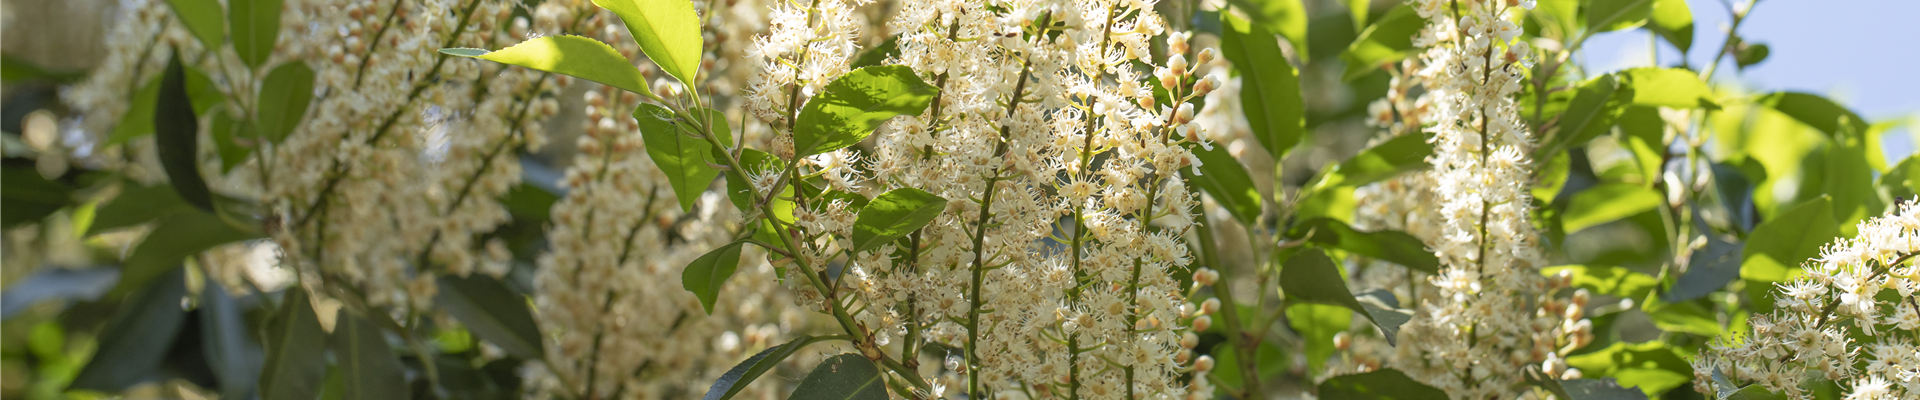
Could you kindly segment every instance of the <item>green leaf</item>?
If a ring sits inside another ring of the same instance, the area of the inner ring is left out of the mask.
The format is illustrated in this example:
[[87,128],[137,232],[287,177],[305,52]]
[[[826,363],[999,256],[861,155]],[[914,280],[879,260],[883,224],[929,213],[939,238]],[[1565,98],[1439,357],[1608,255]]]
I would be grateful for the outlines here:
[[908,66],[870,66],[855,70],[833,81],[823,91],[807,102],[799,112],[794,130],[796,157],[803,157],[832,151],[851,146],[863,140],[887,120],[900,115],[919,115],[929,105],[939,89],[927,84]]
[[1562,153],[1569,148],[1581,146],[1597,136],[1609,132],[1615,119],[1625,107],[1631,90],[1621,91],[1623,85],[1615,75],[1609,74],[1596,77],[1580,84],[1575,95],[1560,118],[1558,130],[1536,154],[1536,158],[1547,155]]
[[[752,149],[746,148],[741,150],[739,157],[739,168],[726,172],[729,198],[741,211],[747,211],[753,209],[751,189],[747,173],[758,175],[781,168],[778,158],[768,153]],[[791,221],[791,202],[775,198],[776,208],[785,203],[784,212],[775,216],[784,221]],[[790,197],[792,193],[792,188],[789,184],[778,197]],[[770,194],[760,193],[763,198]]]
[[1538,35],[1564,41],[1573,40],[1578,32],[1584,25],[1584,20],[1578,17],[1582,0],[1539,0],[1531,12],[1525,13],[1528,17],[1533,18],[1537,24],[1543,27],[1543,31]]
[[1559,194],[1564,190],[1570,178],[1571,168],[1571,155],[1566,152],[1558,152],[1544,158],[1546,162],[1542,164],[1536,174],[1537,180],[1530,190],[1534,198],[1544,204],[1550,204],[1554,202]]
[[948,200],[916,188],[900,188],[883,193],[858,212],[852,236],[854,253],[867,252],[881,247],[925,226],[936,218],[947,206]]
[[177,269],[186,258],[219,245],[264,237],[258,233],[241,230],[216,215],[198,210],[180,210],[161,217],[157,226],[141,240],[124,262],[122,279],[114,291],[118,293],[126,293],[165,273]]
[[1681,302],[1700,298],[1723,288],[1733,281],[1739,279],[1742,258],[1743,244],[1724,241],[1709,234],[1706,247],[1694,251],[1689,258],[1688,270],[1680,276],[1670,290],[1664,294],[1664,300],[1670,302]]
[[[72,197],[75,188],[63,182],[45,179],[30,162],[29,164],[20,166],[8,165],[0,170],[0,211],[0,226],[10,228],[23,223],[38,221],[66,207],[73,202]],[[98,215],[93,225],[98,225]]]
[[1568,400],[1646,400],[1653,393],[1622,387],[1625,382],[1611,378],[1603,379],[1578,379],[1558,381],[1567,393]]
[[118,392],[136,384],[162,379],[158,371],[185,323],[186,313],[180,305],[187,292],[184,271],[177,269],[167,273],[165,278],[143,287],[118,310],[100,332],[97,348],[92,357],[72,381],[70,389],[86,389],[107,392]]
[[253,329],[248,326],[245,311],[218,283],[209,277],[203,277],[203,286],[198,317],[204,354],[219,383],[221,398],[249,398],[255,391],[263,360],[262,350],[252,335]]
[[[1855,112],[1823,96],[1798,92],[1777,92],[1761,96],[1755,103],[1772,108],[1826,134],[1829,138],[1843,141],[1858,138],[1870,125]],[[1849,137],[1848,132],[1854,136]]]
[[1694,31],[1694,19],[1685,0],[1653,0],[1649,28],[1673,45],[1683,54],[1688,52],[1692,43]]
[[1272,32],[1227,13],[1222,13],[1223,27],[1220,47],[1225,58],[1235,66],[1241,79],[1240,100],[1254,137],[1275,160],[1279,159],[1300,142],[1305,130],[1305,112],[1298,74],[1283,54]]
[[434,302],[461,323],[476,336],[496,345],[509,354],[526,360],[542,360],[544,355],[543,339],[525,296],[514,291],[498,279],[480,274],[473,274],[463,278],[444,274],[437,279],[439,289]]
[[84,235],[88,237],[116,229],[144,223],[179,212],[200,212],[190,205],[185,203],[172,188],[165,184],[159,184],[151,186],[138,186],[135,182],[128,181],[121,184],[120,192],[110,201],[96,208],[95,218]]
[[1915,193],[1920,193],[1920,157],[1909,156],[1881,175],[1877,182],[1876,186],[1887,195],[1889,199],[1902,199],[1913,198]]
[[222,174],[230,172],[232,168],[245,161],[249,155],[249,148],[236,142],[236,138],[253,137],[251,121],[236,121],[223,109],[216,109],[213,114],[209,131],[209,137],[215,142],[216,152],[220,159]]
[[1763,62],[1770,56],[1770,48],[1767,44],[1761,43],[1752,43],[1743,41],[1739,46],[1735,52],[1735,59],[1737,68],[1743,70],[1747,67]]
[[1433,147],[1425,139],[1424,135],[1409,134],[1395,137],[1366,149],[1330,169],[1315,187],[1327,187],[1335,185],[1360,186],[1388,179],[1406,172],[1425,168],[1431,165],[1425,159],[1433,153]]
[[1864,219],[1881,214],[1884,206],[1874,188],[1874,176],[1877,171],[1870,165],[1871,159],[1881,155],[1876,152],[1870,152],[1856,141],[1829,143],[1826,147],[1826,161],[1823,167],[1824,176],[1820,181],[1823,187],[1821,192],[1831,197],[1836,221],[1842,235],[1856,236],[1857,223]]
[[280,143],[301,124],[314,96],[315,72],[302,62],[288,62],[271,70],[262,85],[259,101],[257,128],[262,137],[273,143]]
[[[1383,318],[1376,318],[1374,311],[1363,305],[1347,286],[1340,268],[1319,249],[1309,249],[1298,253],[1287,260],[1281,271],[1280,283],[1283,293],[1291,299],[1301,302],[1324,304],[1342,307],[1361,314],[1381,329],[1384,337],[1390,344],[1395,344],[1398,327],[1406,322],[1405,314],[1385,315],[1381,317],[1390,317],[1390,321],[1382,322]],[[1373,294],[1372,302],[1379,303],[1373,308],[1385,311],[1398,307],[1380,300]],[[1338,330],[1344,330],[1346,326],[1340,325]]]
[[1564,271],[1570,275],[1572,286],[1587,289],[1595,293],[1631,299],[1643,299],[1654,288],[1658,286],[1658,281],[1652,276],[1622,267],[1609,266],[1565,265],[1546,268],[1541,270],[1543,276],[1556,276]]
[[1735,390],[1731,390],[1727,392],[1723,392],[1719,399],[1723,400],[1787,400],[1789,397],[1772,392],[1759,384],[1752,384]]
[[1399,61],[1416,52],[1412,42],[1413,38],[1427,23],[1410,5],[1402,4],[1396,6],[1363,31],[1340,57],[1347,63],[1341,80],[1351,81],[1379,70],[1382,65]]
[[1321,217],[1299,222],[1289,231],[1288,236],[1297,238],[1310,236],[1309,241],[1317,245],[1345,251],[1394,263],[1431,274],[1438,273],[1438,259],[1421,240],[1404,232],[1387,230],[1368,232],[1359,231],[1336,219]]
[[1445,392],[1414,380],[1397,370],[1384,368],[1366,373],[1337,376],[1318,384],[1318,395],[1320,399],[1335,400],[1406,400],[1427,399],[1440,400],[1449,398]]
[[228,23],[232,31],[233,48],[243,62],[251,68],[258,68],[268,60],[277,42],[280,26],[280,16],[284,0],[229,0]]
[[[1661,106],[1682,109],[1698,108],[1713,109],[1720,108],[1715,101],[1712,89],[1691,70],[1676,68],[1656,68],[1648,67],[1628,70],[1623,73],[1633,89],[1631,100],[1634,105]],[[1645,2],[1649,0],[1632,0]]]
[[[1208,378],[1216,378],[1234,387],[1243,387],[1244,376],[1241,370],[1241,363],[1237,360],[1239,356],[1229,343],[1222,341],[1212,347],[1208,354],[1215,359],[1215,368],[1209,373]],[[1292,359],[1284,349],[1270,341],[1263,341],[1256,351],[1254,364],[1261,376],[1267,378],[1275,377],[1287,372],[1291,364]],[[1225,387],[1215,386],[1221,393],[1225,393]],[[1249,308],[1243,308],[1250,314],[1255,313]]]
[[1715,337],[1724,334],[1726,330],[1713,310],[1709,309],[1704,300],[1670,303],[1661,301],[1659,296],[1649,296],[1642,304],[1641,308],[1660,330],[1671,332],[1679,332],[1711,337]]
[[216,49],[224,45],[224,13],[218,1],[214,0],[167,0],[167,2],[190,32],[207,48]]
[[1187,144],[1187,148],[1200,160],[1200,173],[1196,174],[1190,169],[1183,169],[1179,172],[1192,184],[1196,185],[1212,197],[1219,206],[1227,210],[1237,221],[1246,226],[1257,226],[1262,213],[1262,202],[1261,197],[1248,172],[1222,145],[1209,150],[1196,144]]
[[198,144],[198,120],[187,92],[186,72],[176,54],[169,62],[162,78],[154,115],[155,142],[159,160],[172,186],[188,203],[207,211],[213,211],[212,195],[199,171]]
[[642,73],[614,48],[594,39],[570,35],[556,35],[536,38],[496,51],[488,52],[477,49],[441,49],[440,53],[457,56],[475,58],[567,75],[596,82],[649,97],[653,97]]
[[[1616,379],[1620,386],[1636,387],[1647,396],[1656,395],[1690,382],[1693,378],[1691,365],[1674,351],[1671,344],[1664,341],[1655,340],[1637,344],[1615,343],[1603,349],[1584,354],[1571,356],[1566,359],[1568,365],[1579,369],[1588,377],[1610,377]],[[1573,385],[1568,384],[1568,392],[1574,392]]]
[[411,391],[397,357],[388,343],[384,333],[377,327],[352,313],[340,312],[336,318],[336,325],[328,341],[334,353],[342,375],[342,398],[357,399],[403,400],[410,397]]
[[1606,183],[1583,190],[1574,194],[1561,220],[1566,232],[1570,233],[1653,210],[1663,204],[1664,200],[1660,194],[1641,185],[1625,183]]
[[[641,103],[632,114],[637,121],[649,156],[667,177],[674,194],[683,212],[690,212],[700,196],[721,172],[714,168],[710,164],[719,164],[713,157],[713,147],[708,141],[690,136],[692,130],[691,125],[681,125],[672,111],[664,107],[648,103]],[[724,122],[724,116],[714,112],[714,120]]]
[[821,363],[800,382],[788,399],[793,400],[888,400],[889,396],[881,374],[876,365],[865,357],[858,354],[848,353],[835,356]]
[[682,275],[682,284],[684,289],[695,294],[699,298],[706,312],[711,314],[719,292],[724,284],[734,273],[739,263],[741,248],[746,242],[735,242],[719,247],[696,259],[687,266]]
[[1605,32],[1636,27],[1646,22],[1652,10],[1652,0],[1587,0],[1587,16],[1586,25],[1592,29],[1592,33]]
[[897,57],[900,53],[898,47],[898,36],[889,36],[885,41],[861,53],[857,59],[850,66],[851,69],[857,69],[865,67],[883,65],[888,58]]
[[1306,358],[1308,371],[1323,371],[1326,363],[1336,352],[1333,341],[1334,336],[1350,328],[1354,311],[1344,306],[1301,302],[1288,303],[1285,311],[1288,324],[1304,341],[1303,348]]
[[612,12],[621,18],[630,34],[649,58],[665,72],[691,87],[699,70],[703,48],[703,39],[701,33],[701,22],[691,0],[594,0],[593,3]]
[[810,336],[803,334],[786,343],[766,349],[757,353],[728,370],[712,385],[702,400],[729,400],[760,376],[776,367],[787,358],[815,340]]
[[[109,135],[106,145],[122,144],[134,139],[153,133],[156,104],[159,100],[162,78],[149,81],[133,94],[129,107]],[[224,94],[220,92],[209,77],[193,68],[186,68],[187,95],[191,100],[194,115],[199,115],[213,109],[224,101]]]
[[1306,62],[1308,26],[1309,15],[1301,0],[1230,0],[1231,4],[1239,8],[1247,14],[1248,19],[1258,24],[1262,32],[1271,32],[1267,35],[1278,34],[1290,41],[1295,53],[1302,57],[1302,63]]
[[304,289],[296,286],[286,291],[279,311],[267,329],[267,361],[260,378],[261,398],[267,400],[287,400],[296,399],[309,400],[322,389],[326,363],[324,356],[326,336]]
[[1742,250],[1743,262],[1740,276],[1745,279],[1772,282],[1782,282],[1788,280],[1799,268],[1802,263],[1818,255],[1821,246],[1839,236],[1839,230],[1833,215],[1833,201],[1825,195],[1793,207],[1758,225],[1748,236],[1746,247]]

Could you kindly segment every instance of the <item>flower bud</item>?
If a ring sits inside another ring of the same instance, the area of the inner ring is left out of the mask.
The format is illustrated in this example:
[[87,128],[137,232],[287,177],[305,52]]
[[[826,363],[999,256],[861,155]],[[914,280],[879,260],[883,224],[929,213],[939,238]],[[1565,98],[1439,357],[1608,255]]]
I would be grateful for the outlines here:
[[1179,86],[1179,77],[1170,68],[1162,67],[1156,70],[1155,75],[1159,80],[1162,87],[1171,90]]
[[1206,64],[1212,61],[1216,55],[1214,48],[1204,48],[1197,55],[1195,61],[1196,64]]
[[1344,330],[1335,334],[1332,340],[1337,351],[1346,351],[1350,349],[1352,345],[1352,339],[1350,334]]
[[[1194,281],[1200,285],[1211,286],[1216,282],[1217,277],[1210,268],[1202,267],[1193,274]],[[1203,313],[1207,313],[1204,311],[1205,306],[1203,304]]]
[[1182,348],[1191,349],[1198,345],[1198,336],[1192,332],[1184,332],[1179,343]]
[[1569,320],[1579,320],[1584,317],[1584,307],[1574,306],[1566,309],[1564,313],[1565,318]]
[[1192,323],[1192,327],[1194,331],[1207,331],[1211,326],[1212,320],[1210,316],[1203,315],[1195,318]]
[[1217,298],[1209,298],[1200,304],[1200,313],[1203,315],[1209,315],[1218,311],[1222,302]]
[[1576,368],[1568,368],[1565,372],[1561,374],[1560,379],[1563,380],[1568,380],[1581,379],[1583,376],[1580,370]]
[[1215,362],[1214,358],[1207,355],[1202,355],[1194,363],[1195,370],[1199,372],[1208,372],[1213,369]]
[[1541,369],[1550,376],[1559,376],[1566,372],[1568,367],[1564,360],[1560,358],[1557,354],[1549,353],[1546,360],[1542,362]]
[[1183,349],[1175,354],[1174,360],[1179,364],[1184,364],[1192,359],[1192,353],[1193,353],[1191,349]]
[[1178,124],[1186,124],[1192,121],[1194,117],[1194,107],[1192,103],[1181,103],[1176,110],[1174,117],[1174,122]]
[[1183,54],[1173,54],[1168,61],[1168,67],[1175,73],[1182,76],[1187,75],[1189,72],[1188,68],[1189,66],[1188,62]]
[[1185,54],[1189,49],[1189,40],[1192,34],[1188,32],[1173,32],[1168,35],[1169,51],[1176,54]]
[[1151,96],[1144,96],[1139,98],[1137,102],[1140,107],[1150,110],[1154,108],[1156,104],[1155,98]]
[[1205,96],[1220,86],[1218,78],[1212,75],[1208,75],[1197,82],[1194,86],[1194,93],[1199,96]]
[[1590,292],[1586,288],[1582,288],[1575,291],[1572,296],[1572,303],[1575,308],[1584,308],[1589,303],[1591,296]]

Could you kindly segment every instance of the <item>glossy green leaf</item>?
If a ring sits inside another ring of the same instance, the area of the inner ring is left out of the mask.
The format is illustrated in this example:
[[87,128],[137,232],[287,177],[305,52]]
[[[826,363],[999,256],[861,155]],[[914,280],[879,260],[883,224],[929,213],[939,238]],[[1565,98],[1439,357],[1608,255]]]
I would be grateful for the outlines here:
[[719,293],[725,283],[734,273],[739,263],[741,249],[745,242],[734,242],[713,250],[691,262],[682,273],[682,287],[697,296],[706,312],[711,314]]
[[[713,147],[707,140],[694,138],[692,124],[680,124],[677,117],[667,108],[649,103],[641,103],[632,114],[637,121],[649,156],[665,175],[683,212],[690,212],[701,195],[721,172],[711,166],[721,164],[713,158]],[[724,123],[724,115],[714,119]]]
[[853,251],[857,253],[877,249],[923,227],[935,219],[947,207],[947,200],[936,195],[914,188],[899,188],[884,193],[874,199],[859,211],[853,229]]
[[257,128],[261,136],[274,143],[280,143],[302,123],[314,96],[315,72],[302,62],[289,62],[273,69],[262,84],[259,101]]
[[723,374],[709,389],[701,400],[729,400],[760,376],[776,367],[787,358],[815,340],[813,337],[803,334],[786,343],[763,350],[736,365]]
[[1257,226],[1262,213],[1262,202],[1261,197],[1248,172],[1226,149],[1224,145],[1215,146],[1212,150],[1196,145],[1187,145],[1188,149],[1200,160],[1200,173],[1196,174],[1191,168],[1179,171],[1189,183],[1197,186],[1214,199],[1216,204],[1225,209],[1244,226]]
[[1650,393],[1625,387],[1628,383],[1609,378],[1602,379],[1576,379],[1559,381],[1570,400],[1647,400]]
[[1439,400],[1448,399],[1447,394],[1439,389],[1423,384],[1408,377],[1397,369],[1383,368],[1370,372],[1337,376],[1318,384],[1318,398],[1332,400]]
[[1633,90],[1632,103],[1636,105],[1651,106],[1659,106],[1683,109],[1697,108],[1718,109],[1712,89],[1693,71],[1679,68],[1655,68],[1650,67],[1627,70],[1623,73]]
[[360,317],[347,312],[340,312],[336,318],[335,328],[328,339],[328,345],[332,348],[342,376],[342,397],[348,399],[403,400],[410,398],[411,389],[408,385],[405,374],[383,331]]
[[1614,122],[1629,100],[1628,95],[1631,91],[1622,91],[1623,85],[1615,75],[1610,74],[1596,77],[1580,84],[1575,95],[1558,121],[1558,130],[1540,150],[1536,153],[1536,157],[1560,153],[1569,148],[1581,146],[1597,136],[1609,132]]
[[267,400],[309,400],[321,391],[327,362],[324,357],[326,336],[304,289],[297,286],[286,291],[278,313],[267,329],[267,359],[260,378],[260,398]]
[[169,63],[163,75],[155,107],[154,122],[156,151],[161,164],[172,186],[188,203],[207,211],[213,211],[212,195],[199,171],[198,144],[198,119],[187,93],[186,72],[176,54]]
[[215,0],[167,0],[175,14],[193,35],[206,48],[219,48],[225,43],[224,38],[225,34],[224,12],[219,2]]
[[1683,54],[1687,53],[1690,49],[1694,34],[1694,20],[1686,0],[1653,0],[1648,27],[1674,46]]
[[1259,25],[1262,31],[1280,35],[1290,42],[1295,53],[1302,57],[1302,63],[1306,62],[1308,26],[1309,14],[1301,0],[1230,0],[1231,4],[1247,14],[1249,20]]
[[890,118],[903,115],[917,115],[923,112],[940,90],[924,82],[911,68],[904,66],[874,66],[855,70],[833,81],[824,90],[806,103],[800,111],[794,129],[796,155],[801,157],[833,151],[857,144]]
[[1760,224],[1749,233],[1746,247],[1742,250],[1743,260],[1740,276],[1745,279],[1772,282],[1782,282],[1788,280],[1804,262],[1819,255],[1820,247],[1838,237],[1839,231],[1834,217],[1832,200],[1825,195],[1793,207]]
[[872,66],[884,65],[887,59],[897,57],[900,53],[898,47],[898,36],[890,36],[886,40],[879,44],[862,52],[855,61],[851,64],[850,68],[855,69]]
[[1387,230],[1368,232],[1360,231],[1336,219],[1321,217],[1299,222],[1289,231],[1288,236],[1297,238],[1306,237],[1314,244],[1386,261],[1431,274],[1438,272],[1438,259],[1421,240],[1405,232]]
[[858,354],[849,353],[832,357],[815,367],[799,384],[788,398],[790,400],[888,400],[889,396],[881,373],[876,365],[865,357]]
[[1653,0],[1586,0],[1586,24],[1594,33],[1611,31],[1636,27],[1646,23],[1653,8]]
[[213,279],[204,276],[198,315],[203,352],[219,383],[219,388],[222,398],[247,398],[254,394],[263,361],[262,349],[253,336],[254,331],[247,323],[246,310]]
[[1622,267],[1610,266],[1563,265],[1541,269],[1542,275],[1551,277],[1564,273],[1570,274],[1571,286],[1588,289],[1594,293],[1632,299],[1645,298],[1652,289],[1658,286],[1658,281],[1652,276]]
[[1409,5],[1404,4],[1396,6],[1363,31],[1341,56],[1346,65],[1342,80],[1350,81],[1379,70],[1385,64],[1399,61],[1416,52],[1412,42],[1414,36],[1425,27],[1426,21]]
[[1575,232],[1594,226],[1654,210],[1663,204],[1664,200],[1660,194],[1641,185],[1624,183],[1607,183],[1592,187],[1574,194],[1562,218],[1562,223],[1566,232]]
[[233,48],[241,60],[252,68],[259,68],[270,58],[278,38],[283,0],[229,0],[228,22],[232,35]]
[[1727,284],[1739,279],[1743,247],[1742,243],[1728,242],[1709,235],[1707,244],[1704,248],[1696,249],[1689,257],[1688,269],[1678,279],[1669,291],[1664,294],[1664,300],[1670,302],[1679,302],[1697,299],[1724,288]]
[[[1375,298],[1369,300],[1377,305],[1371,309],[1365,306],[1349,288],[1343,277],[1343,271],[1319,249],[1308,249],[1299,252],[1287,260],[1281,270],[1280,283],[1282,291],[1290,299],[1301,302],[1323,304],[1342,307],[1360,314],[1382,330],[1384,338],[1391,344],[1396,341],[1395,335],[1400,325],[1405,323],[1404,314],[1386,314],[1397,306]],[[1380,310],[1381,318],[1376,318],[1375,309]],[[1309,356],[1314,353],[1310,345]],[[1347,326],[1339,325],[1341,331]]]
[[556,35],[536,38],[496,51],[458,48],[439,50],[443,54],[476,58],[571,76],[596,82],[649,97],[653,96],[641,71],[611,46],[590,38],[568,35]]
[[[1636,387],[1647,395],[1656,395],[1690,382],[1693,378],[1691,365],[1665,341],[1655,340],[1637,344],[1617,343],[1596,351],[1568,357],[1566,361],[1569,366],[1579,368],[1585,376],[1595,378],[1606,377],[1615,378],[1620,386]],[[1570,393],[1574,391],[1572,387],[1567,387]]]
[[114,292],[126,293],[167,272],[180,268],[181,263],[189,257],[219,245],[264,237],[260,233],[243,230],[216,215],[198,210],[181,210],[160,218],[158,225],[142,239],[124,261],[122,279]]
[[1762,96],[1756,100],[1757,104],[1765,105],[1826,134],[1829,138],[1850,140],[1859,136],[1845,136],[1849,131],[1853,135],[1863,134],[1870,125],[1855,112],[1823,96],[1799,92],[1777,92]]
[[122,183],[119,194],[106,203],[97,207],[94,219],[83,236],[91,236],[117,229],[145,223],[166,216],[182,212],[198,213],[198,210],[185,203],[173,189],[164,183],[151,186],[141,186],[130,181]]
[[435,297],[435,303],[462,324],[476,336],[499,347],[507,353],[523,359],[534,360],[544,359],[544,341],[531,311],[529,302],[524,295],[515,292],[500,280],[481,274],[473,274],[463,278],[445,274],[437,278],[439,290]]
[[1713,310],[1702,300],[1673,303],[1662,302],[1659,296],[1650,296],[1641,303],[1641,309],[1661,331],[1687,333],[1710,337],[1715,337],[1727,333],[1727,329]]
[[[127,110],[109,134],[106,144],[111,145],[121,144],[153,133],[156,107],[159,100],[162,77],[150,81],[133,94]],[[213,109],[224,101],[224,95],[204,73],[192,68],[186,68],[187,95],[191,100],[193,115],[199,115]]]
[[1392,178],[1405,172],[1426,168],[1430,166],[1426,158],[1433,154],[1433,146],[1426,141],[1424,135],[1410,134],[1395,137],[1366,149],[1329,170],[1315,187],[1326,187],[1334,185],[1359,186]]
[[1241,19],[1229,13],[1222,13],[1223,27],[1220,47],[1225,58],[1236,66],[1241,80],[1240,101],[1254,137],[1274,159],[1279,159],[1300,142],[1305,130],[1305,112],[1298,74],[1284,56],[1273,33],[1260,26]]
[[144,286],[119,309],[100,332],[97,349],[71,383],[71,389],[84,389],[108,392],[118,392],[136,384],[162,379],[157,370],[161,366],[185,322],[187,315],[180,305],[187,292],[184,270],[175,269],[150,285]]
[[612,12],[621,18],[632,38],[640,45],[641,49],[663,71],[690,86],[695,85],[703,50],[703,38],[701,32],[701,22],[692,1],[686,0],[594,0],[593,3]]

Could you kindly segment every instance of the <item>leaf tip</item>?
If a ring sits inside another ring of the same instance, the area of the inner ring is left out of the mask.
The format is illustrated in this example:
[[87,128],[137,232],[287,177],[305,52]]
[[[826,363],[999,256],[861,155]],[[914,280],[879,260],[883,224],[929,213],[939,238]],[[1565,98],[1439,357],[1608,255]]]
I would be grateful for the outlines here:
[[473,58],[479,57],[489,53],[489,51],[483,49],[467,48],[444,48],[437,51],[440,53],[448,55]]

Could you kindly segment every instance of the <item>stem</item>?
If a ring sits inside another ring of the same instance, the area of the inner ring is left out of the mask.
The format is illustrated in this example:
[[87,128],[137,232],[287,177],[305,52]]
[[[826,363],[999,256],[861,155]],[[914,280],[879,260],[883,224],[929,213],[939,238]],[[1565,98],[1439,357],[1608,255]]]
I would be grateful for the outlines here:
[[[965,350],[967,354],[968,398],[973,399],[981,398],[981,390],[978,377],[978,353],[979,317],[981,306],[981,288],[984,282],[985,268],[984,240],[992,217],[992,204],[1002,170],[996,166],[992,177],[988,177],[973,241],[974,254],[971,283],[970,306],[968,316],[968,339]],[[1022,70],[1007,109],[1006,115],[1011,118],[1017,110],[1032,71],[1023,58]],[[995,158],[999,158],[1007,154],[1011,125],[1001,125],[999,140],[995,150]]]
[[1222,300],[1220,314],[1223,318],[1229,344],[1232,351],[1236,352],[1235,360],[1239,365],[1244,386],[1244,399],[1265,399],[1261,389],[1256,352],[1252,351],[1258,346],[1259,338],[1250,338],[1246,336],[1238,312],[1238,303],[1235,301],[1230,282],[1234,282],[1225,266],[1219,264],[1216,245],[1211,227],[1202,227],[1197,230],[1201,244],[1203,261],[1221,274],[1221,278],[1213,287],[1216,296]]

